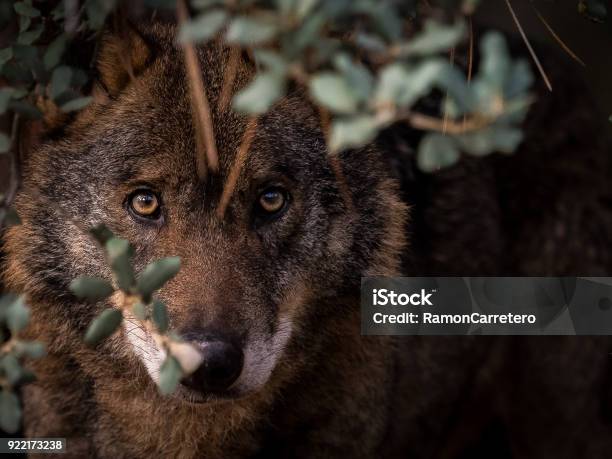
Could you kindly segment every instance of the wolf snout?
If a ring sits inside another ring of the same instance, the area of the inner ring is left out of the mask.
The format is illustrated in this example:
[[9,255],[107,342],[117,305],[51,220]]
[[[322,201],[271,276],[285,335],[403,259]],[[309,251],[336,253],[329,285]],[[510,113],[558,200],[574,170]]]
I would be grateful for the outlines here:
[[228,338],[217,335],[207,335],[204,339],[203,337],[188,340],[201,352],[203,359],[201,365],[189,376],[181,381],[183,385],[193,390],[200,392],[221,392],[229,388],[238,378],[242,371],[244,359],[243,351],[236,341]]

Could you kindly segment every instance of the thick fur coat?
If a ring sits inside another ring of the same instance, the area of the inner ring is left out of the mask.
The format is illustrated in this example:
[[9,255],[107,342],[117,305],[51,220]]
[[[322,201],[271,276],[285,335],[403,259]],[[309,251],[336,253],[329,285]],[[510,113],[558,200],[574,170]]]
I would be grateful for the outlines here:
[[[70,457],[124,457],[454,457],[482,440],[491,425],[502,426],[504,445],[518,457],[603,457],[610,446],[610,341],[602,338],[381,338],[360,336],[359,277],[369,275],[606,275],[612,271],[612,194],[606,180],[611,167],[590,102],[579,96],[585,90],[562,66],[551,74],[555,95],[543,93],[526,122],[526,141],[515,155],[462,160],[459,165],[429,176],[416,171],[413,152],[419,135],[403,127],[393,128],[370,147],[341,155],[342,171],[351,199],[347,202],[330,166],[317,113],[296,91],[259,120],[257,133],[223,221],[214,214],[247,120],[216,108],[229,51],[215,44],[197,51],[211,102],[221,165],[219,174],[200,181],[196,175],[194,130],[182,54],[175,44],[173,28],[158,25],[136,34],[128,49],[109,36],[100,53],[100,85],[94,91],[94,102],[73,119],[62,122],[28,158],[16,206],[24,223],[4,234],[5,278],[8,289],[25,293],[34,315],[29,334],[48,343],[49,356],[33,364],[40,381],[25,389],[25,434],[37,437],[67,437]],[[102,222],[135,245],[138,270],[157,257],[176,255],[183,259],[183,271],[159,293],[168,305],[172,328],[181,331],[213,326],[239,336],[246,356],[243,371],[230,393],[194,401],[190,392],[162,398],[154,383],[161,360],[149,335],[131,322],[97,349],[88,349],[81,340],[88,323],[106,304],[87,305],[70,294],[67,284],[78,275],[111,275],[102,251],[83,229]],[[152,226],[129,217],[125,198],[143,185],[161,194],[164,219]],[[252,212],[259,191],[271,183],[291,193],[286,210],[273,221],[261,220]],[[135,79],[123,73],[120,53],[130,51]],[[247,60],[238,73],[236,89],[253,73]]]

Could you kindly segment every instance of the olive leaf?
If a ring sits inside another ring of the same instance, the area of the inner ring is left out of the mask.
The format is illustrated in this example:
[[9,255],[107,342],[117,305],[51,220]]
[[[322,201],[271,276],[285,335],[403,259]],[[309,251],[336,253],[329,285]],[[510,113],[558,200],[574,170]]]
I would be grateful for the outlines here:
[[168,355],[160,368],[159,378],[159,382],[158,386],[161,394],[166,395],[173,393],[183,376],[183,371],[177,359],[171,355]]
[[158,300],[153,301],[153,307],[152,318],[159,332],[163,333],[167,331],[169,323],[167,311],[165,304]]
[[93,346],[97,344],[112,335],[119,327],[123,319],[122,311],[113,308],[109,308],[105,310],[91,322],[85,336],[84,340],[88,345]]
[[180,258],[176,257],[168,257],[156,261],[148,265],[140,275],[137,282],[136,289],[142,295],[146,302],[149,302],[152,294],[175,276],[179,272],[181,264]]
[[96,301],[104,299],[110,296],[114,291],[114,289],[110,282],[100,278],[84,277],[79,277],[71,282],[69,288],[78,297],[92,301]]

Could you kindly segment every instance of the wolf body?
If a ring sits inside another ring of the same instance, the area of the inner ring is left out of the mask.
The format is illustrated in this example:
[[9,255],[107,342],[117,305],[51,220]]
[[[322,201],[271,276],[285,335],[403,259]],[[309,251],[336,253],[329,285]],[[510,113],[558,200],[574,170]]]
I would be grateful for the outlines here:
[[[392,129],[371,146],[339,156],[347,199],[329,163],[316,110],[296,91],[258,120],[258,129],[223,220],[215,214],[247,120],[216,107],[230,53],[218,44],[200,48],[198,54],[211,103],[221,170],[201,181],[196,174],[195,135],[181,49],[176,47],[173,27],[156,25],[137,33],[128,49],[109,36],[101,50],[99,83],[90,106],[49,134],[41,147],[28,157],[16,206],[24,223],[5,234],[6,270],[3,278],[11,290],[25,293],[34,315],[29,334],[47,343],[49,356],[32,364],[39,381],[25,388],[25,433],[32,437],[67,437],[69,456],[114,457],[454,457],[486,440],[490,426],[501,426],[501,444],[518,457],[603,457],[610,443],[610,343],[606,338],[361,337],[358,294],[361,275],[608,275],[611,271],[611,194],[604,177],[610,166],[589,101],[543,95],[529,115],[524,146],[514,155],[462,160],[458,166],[428,176],[417,172],[412,152],[418,135],[405,128]],[[121,331],[94,350],[81,342],[86,326],[106,304],[86,305],[68,291],[70,280],[83,275],[112,277],[101,250],[83,229],[102,222],[134,244],[136,269],[162,256],[181,256],[184,268],[159,294],[169,308],[171,328],[187,337],[230,336],[243,356],[240,374],[226,391],[208,392],[182,386],[172,398],[159,395],[155,384],[162,358],[150,335],[129,318]],[[161,202],[161,217],[154,222],[133,218],[128,209],[131,194],[142,188],[156,192]],[[269,187],[284,190],[285,208],[271,219],[255,211],[258,196]],[[550,75],[558,93],[570,95],[585,92],[563,69]],[[239,66],[235,90],[245,84],[253,72],[247,60]],[[129,50],[135,79],[124,73],[120,54]]]

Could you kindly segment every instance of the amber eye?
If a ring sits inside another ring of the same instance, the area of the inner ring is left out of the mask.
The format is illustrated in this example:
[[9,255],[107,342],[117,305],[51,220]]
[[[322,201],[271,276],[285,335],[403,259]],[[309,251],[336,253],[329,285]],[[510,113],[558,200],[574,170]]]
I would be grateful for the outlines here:
[[129,205],[132,212],[138,216],[151,219],[157,218],[159,216],[160,208],[160,201],[156,194],[148,190],[139,190],[132,195],[129,199]]
[[286,195],[281,189],[277,188],[270,188],[265,190],[260,194],[259,199],[259,205],[262,210],[269,214],[273,214],[279,212],[284,208],[286,201]]

